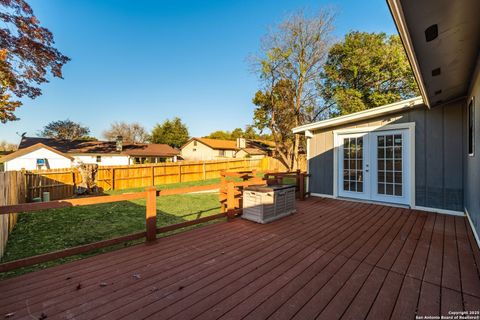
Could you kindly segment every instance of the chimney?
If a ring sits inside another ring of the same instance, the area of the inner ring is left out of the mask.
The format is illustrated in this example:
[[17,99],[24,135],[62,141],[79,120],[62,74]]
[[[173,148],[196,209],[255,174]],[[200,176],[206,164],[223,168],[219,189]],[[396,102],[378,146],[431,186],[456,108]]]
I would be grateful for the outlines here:
[[244,138],[237,138],[237,148],[240,149],[246,148],[246,139]]
[[121,152],[123,149],[123,137],[121,136],[117,136],[116,141],[116,151]]

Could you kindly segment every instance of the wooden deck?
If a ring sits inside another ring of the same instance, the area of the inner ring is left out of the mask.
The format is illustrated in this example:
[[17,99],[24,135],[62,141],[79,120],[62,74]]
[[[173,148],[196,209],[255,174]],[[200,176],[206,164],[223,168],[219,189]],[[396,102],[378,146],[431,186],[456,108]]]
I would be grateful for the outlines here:
[[150,245],[140,245],[104,254],[0,282],[0,317],[13,312],[11,319],[122,319],[315,319],[414,319],[416,315],[446,315],[451,311],[480,311],[480,253],[465,218],[416,211],[392,207],[328,199],[312,198],[298,203],[298,213],[268,225],[261,225],[237,219],[232,222],[224,222],[161,239]]

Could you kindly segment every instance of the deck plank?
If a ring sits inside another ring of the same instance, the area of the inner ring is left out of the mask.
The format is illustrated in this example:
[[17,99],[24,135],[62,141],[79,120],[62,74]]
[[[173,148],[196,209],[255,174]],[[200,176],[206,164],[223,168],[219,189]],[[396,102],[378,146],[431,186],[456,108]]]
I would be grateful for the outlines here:
[[459,261],[458,257],[456,235],[454,220],[454,216],[446,216],[445,219],[444,242],[443,258],[442,281],[442,286],[454,290],[461,292],[461,285],[459,265]]
[[420,316],[440,316],[441,291],[441,287],[431,284],[427,282],[422,282],[418,304],[418,309],[417,314]]
[[426,264],[429,252],[435,220],[437,215],[429,214],[424,225],[420,238],[407,271],[407,275],[415,278],[419,280],[423,279]]
[[425,269],[423,281],[424,280],[441,287],[442,274],[443,258],[443,249],[445,217],[444,215],[437,215],[434,226],[430,248]]

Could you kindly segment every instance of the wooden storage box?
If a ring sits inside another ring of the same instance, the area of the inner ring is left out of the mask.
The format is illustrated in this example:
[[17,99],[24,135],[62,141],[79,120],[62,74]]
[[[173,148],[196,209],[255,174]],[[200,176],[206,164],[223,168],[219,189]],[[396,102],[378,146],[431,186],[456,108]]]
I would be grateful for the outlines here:
[[291,214],[296,211],[295,204],[295,186],[286,185],[288,186],[254,186],[246,187],[243,192],[243,211],[242,218],[261,223],[267,223],[280,218]]

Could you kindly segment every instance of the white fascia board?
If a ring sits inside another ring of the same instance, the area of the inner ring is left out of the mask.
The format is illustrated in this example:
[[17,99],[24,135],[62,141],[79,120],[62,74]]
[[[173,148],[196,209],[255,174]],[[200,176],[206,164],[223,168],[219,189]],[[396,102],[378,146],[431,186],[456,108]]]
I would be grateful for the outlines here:
[[416,106],[424,104],[422,97],[415,97],[408,99],[404,100],[391,104],[369,109],[362,111],[334,118],[316,122],[297,127],[293,129],[293,134],[302,133],[306,131],[316,130],[344,124],[362,120],[371,118],[396,112],[415,108]]
[[420,73],[420,68],[414,49],[408,28],[406,22],[400,0],[387,0],[388,6],[399,34],[411,66],[422,96],[426,105],[430,108],[430,104],[421,72]]

